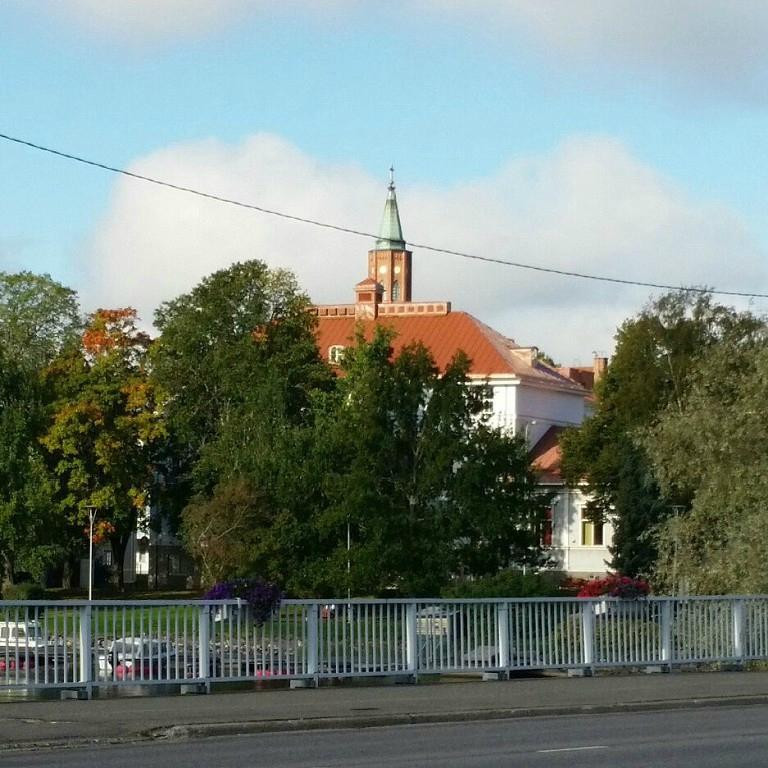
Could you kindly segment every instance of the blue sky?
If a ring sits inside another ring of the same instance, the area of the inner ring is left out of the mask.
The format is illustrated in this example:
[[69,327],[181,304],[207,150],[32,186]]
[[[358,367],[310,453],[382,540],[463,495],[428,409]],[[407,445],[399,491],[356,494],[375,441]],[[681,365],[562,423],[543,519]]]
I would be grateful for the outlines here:
[[[377,225],[389,163],[396,164],[405,236],[543,264],[560,261],[583,271],[768,292],[763,265],[768,242],[765,210],[768,167],[765,85],[766,60],[755,43],[768,28],[768,16],[759,3],[679,2],[691,12],[665,19],[663,3],[636,4],[623,18],[613,11],[625,1],[572,0],[569,9],[554,0],[367,2],[312,3],[227,0],[166,0],[101,3],[91,0],[11,0],[0,7],[0,131],[119,166],[138,167],[217,192],[231,183],[250,201],[369,230]],[[144,314],[229,258],[248,258],[268,246],[270,263],[292,267],[313,297],[344,300],[364,262],[365,242],[296,234],[270,222],[248,223],[242,253],[234,244],[186,269],[181,241],[162,224],[190,203],[167,194],[159,198],[163,219],[143,209],[156,193],[104,173],[0,142],[0,268],[48,271],[81,291],[85,310],[104,303],[138,304]],[[510,270],[485,272],[475,264],[472,272],[435,283],[458,306],[469,309],[516,338],[576,359],[608,346],[616,321],[639,307],[649,291],[619,292],[559,281],[549,291]],[[337,286],[291,251],[295,237],[323,258],[341,283]],[[136,252],[119,254],[130,214],[147,223]],[[153,266],[164,256],[178,280],[153,293]],[[462,293],[468,277],[499,289],[474,306],[477,291]],[[622,198],[622,183],[628,187],[626,205],[617,211],[580,201]],[[614,257],[592,258],[608,232],[618,237]],[[556,233],[564,211],[577,210],[574,235]],[[120,259],[144,271],[134,286],[120,275]],[[196,214],[238,228],[212,203]],[[248,142],[258,136],[277,139],[254,148]],[[525,216],[541,222],[541,229],[526,229]],[[673,270],[674,253],[691,251]],[[585,234],[591,215],[596,244]],[[267,163],[273,176],[256,178]],[[621,234],[636,232],[630,248]]]

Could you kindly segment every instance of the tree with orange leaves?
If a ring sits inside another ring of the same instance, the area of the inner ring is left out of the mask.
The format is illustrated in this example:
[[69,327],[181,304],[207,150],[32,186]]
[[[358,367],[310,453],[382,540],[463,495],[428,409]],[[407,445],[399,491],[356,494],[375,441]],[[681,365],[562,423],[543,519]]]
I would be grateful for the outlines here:
[[143,511],[147,506],[154,476],[152,458],[154,448],[163,435],[163,427],[148,370],[149,336],[137,328],[137,314],[133,308],[98,310],[91,315],[78,347],[58,359],[50,369],[49,377],[57,395],[52,422],[42,441],[50,454],[59,486],[59,502],[74,531],[80,531],[87,520],[87,507],[95,506],[103,523],[102,528],[111,545],[120,589],[124,585],[123,564],[126,547]]

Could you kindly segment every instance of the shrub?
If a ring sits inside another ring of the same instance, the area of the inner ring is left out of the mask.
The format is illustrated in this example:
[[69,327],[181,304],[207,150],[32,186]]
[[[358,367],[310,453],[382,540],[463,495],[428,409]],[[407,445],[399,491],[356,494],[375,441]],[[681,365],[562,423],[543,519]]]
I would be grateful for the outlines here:
[[254,623],[258,625],[263,624],[278,612],[283,596],[282,592],[275,584],[256,579],[236,579],[215,584],[204,596],[205,599],[214,600],[229,600],[238,598],[245,601],[249,605]]
[[5,584],[3,588],[2,595],[3,599],[8,600],[41,600],[45,598],[45,589],[38,584],[27,582],[22,582],[15,584]]
[[559,575],[551,573],[524,573],[520,570],[509,569],[471,581],[467,580],[457,581],[445,587],[440,595],[445,598],[483,598],[506,597],[552,597],[559,596],[560,592],[558,587]]
[[643,579],[635,579],[617,574],[609,574],[608,576],[587,581],[578,592],[577,597],[615,597],[623,599],[635,599],[647,596],[650,592],[650,585]]

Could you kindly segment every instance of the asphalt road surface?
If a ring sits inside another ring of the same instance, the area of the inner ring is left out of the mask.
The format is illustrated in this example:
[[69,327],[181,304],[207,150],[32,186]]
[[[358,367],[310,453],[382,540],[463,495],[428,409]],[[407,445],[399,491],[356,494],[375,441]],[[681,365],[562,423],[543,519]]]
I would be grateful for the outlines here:
[[225,768],[267,766],[274,768],[323,768],[357,766],[368,768],[410,766],[479,768],[527,766],[553,768],[689,768],[757,768],[768,764],[768,706],[753,706],[660,712],[538,718],[501,721],[270,734],[173,742],[134,743],[94,748],[0,754],[1,768],[100,766],[104,768],[172,768]]

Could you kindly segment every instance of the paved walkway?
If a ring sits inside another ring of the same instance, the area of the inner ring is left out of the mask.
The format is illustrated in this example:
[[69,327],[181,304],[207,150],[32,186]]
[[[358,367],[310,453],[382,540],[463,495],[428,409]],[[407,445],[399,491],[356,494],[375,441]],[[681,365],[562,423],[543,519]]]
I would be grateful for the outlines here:
[[592,678],[545,677],[493,682],[445,682],[419,685],[341,686],[293,690],[284,689],[182,696],[175,695],[104,698],[91,700],[0,702],[0,748],[156,737],[181,737],[314,728],[357,727],[414,722],[444,722],[542,715],[753,703],[768,704],[768,672],[677,672],[670,674],[605,675]]

